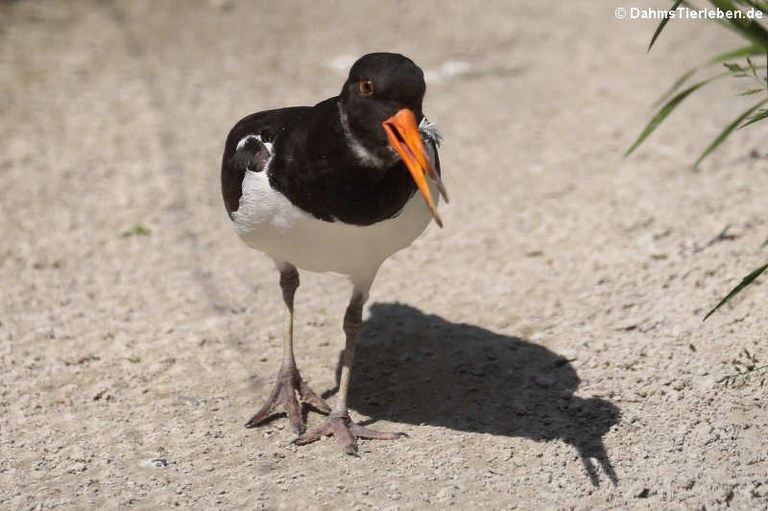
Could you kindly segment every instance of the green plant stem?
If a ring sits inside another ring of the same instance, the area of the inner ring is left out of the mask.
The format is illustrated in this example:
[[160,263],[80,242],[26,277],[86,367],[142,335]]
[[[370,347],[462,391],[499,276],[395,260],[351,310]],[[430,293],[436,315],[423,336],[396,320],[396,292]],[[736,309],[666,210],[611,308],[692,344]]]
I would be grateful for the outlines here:
[[768,269],[768,262],[766,264],[758,268],[742,279],[740,283],[736,286],[712,309],[707,313],[703,319],[705,321],[716,311],[740,292],[747,286],[750,284],[765,271]]

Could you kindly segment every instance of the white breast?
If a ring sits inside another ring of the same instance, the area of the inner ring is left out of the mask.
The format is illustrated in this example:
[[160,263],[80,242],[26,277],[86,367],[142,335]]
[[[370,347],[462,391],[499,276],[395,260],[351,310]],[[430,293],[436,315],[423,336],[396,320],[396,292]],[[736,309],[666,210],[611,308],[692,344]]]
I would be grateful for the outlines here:
[[301,269],[316,272],[334,272],[355,277],[374,274],[383,261],[394,253],[410,245],[423,231],[431,220],[430,212],[417,192],[396,217],[367,226],[358,226],[320,220],[294,206],[286,197],[269,186],[267,172],[246,171],[238,210],[232,214],[235,229],[239,236],[250,246],[266,253],[278,262],[287,262]]

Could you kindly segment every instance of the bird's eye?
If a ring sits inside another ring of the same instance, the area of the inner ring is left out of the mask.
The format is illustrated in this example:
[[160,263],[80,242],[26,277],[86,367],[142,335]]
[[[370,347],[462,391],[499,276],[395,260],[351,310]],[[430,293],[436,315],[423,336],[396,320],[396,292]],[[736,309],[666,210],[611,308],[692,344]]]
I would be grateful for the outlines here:
[[359,91],[362,96],[367,97],[372,96],[374,93],[373,83],[369,80],[359,80]]

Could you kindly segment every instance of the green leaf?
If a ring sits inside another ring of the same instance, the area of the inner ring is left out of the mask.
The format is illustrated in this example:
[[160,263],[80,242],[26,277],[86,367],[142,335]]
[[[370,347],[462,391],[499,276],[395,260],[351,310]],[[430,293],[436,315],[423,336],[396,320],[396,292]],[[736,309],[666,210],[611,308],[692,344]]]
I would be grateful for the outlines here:
[[768,14],[768,2],[765,0],[741,0],[743,3],[761,11],[764,13]]
[[746,122],[739,127],[739,129],[743,128],[761,120],[768,118],[768,109],[763,109],[756,112],[755,114],[748,118]]
[[765,53],[765,48],[756,44],[752,44],[750,45],[726,52],[716,56],[707,61],[708,64],[715,64],[731,60],[736,60],[752,56],[761,55]]
[[[725,20],[728,27],[740,34],[743,38],[747,39],[760,46],[765,50],[768,49],[768,30],[754,20],[744,17],[740,18],[733,18]],[[724,11],[738,11],[739,7],[729,0],[709,0],[713,5]]]
[[753,88],[755,89],[750,89],[745,91],[738,94],[738,96],[747,96],[762,92],[765,90],[762,88]]
[[667,101],[684,83],[688,81],[690,77],[694,75],[699,68],[698,66],[691,69],[679,77],[666,93],[664,93],[659,99],[654,102],[654,106],[660,105]]
[[[653,46],[656,40],[668,22],[672,17],[666,17],[662,19],[653,35],[648,47],[647,52],[649,52]],[[676,10],[683,0],[676,0],[670,9],[672,11]]]
[[740,115],[725,128],[710,144],[699,157],[694,164],[694,167],[698,167],[701,162],[726,139],[747,117],[764,104],[768,103],[768,99],[764,99],[751,107]]
[[756,66],[752,60],[748,57],[747,56],[746,61],[752,74],[756,79],[757,77],[757,72],[758,66]]
[[709,65],[718,64],[727,61],[742,59],[751,56],[764,55],[765,49],[758,45],[752,44],[747,46],[728,51],[712,58],[703,63],[696,66],[689,70],[678,78],[668,91],[663,94],[653,105],[659,105],[664,103],[670,97],[689,79],[699,70],[704,67]]
[[768,268],[768,262],[766,264],[758,268],[742,279],[742,281],[727,294],[713,309],[709,311],[703,319],[705,321],[716,311],[722,306],[743,290],[747,286],[753,282],[758,277]]
[[137,224],[130,229],[122,232],[120,236],[125,238],[135,236],[146,236],[150,235],[151,231],[147,228],[141,225]]
[[629,156],[660,124],[676,107],[692,93],[712,81],[724,75],[720,74],[699,82],[677,94],[665,104],[661,108],[654,116],[627,151],[625,152],[624,157]]
[[732,63],[724,62],[723,65],[732,73],[743,73],[747,71],[747,68],[744,68],[740,65],[736,63]]

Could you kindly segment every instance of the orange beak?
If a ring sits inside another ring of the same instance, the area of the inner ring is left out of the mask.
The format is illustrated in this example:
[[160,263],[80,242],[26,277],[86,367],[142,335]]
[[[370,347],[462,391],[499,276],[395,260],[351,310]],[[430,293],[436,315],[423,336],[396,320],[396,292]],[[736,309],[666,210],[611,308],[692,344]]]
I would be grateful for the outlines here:
[[438,226],[443,227],[442,221],[438,213],[426,179],[427,174],[437,184],[439,192],[448,203],[446,191],[427,153],[418,128],[414,114],[410,109],[401,109],[393,116],[383,122],[383,126],[391,146],[399,155],[411,174],[418,189]]

